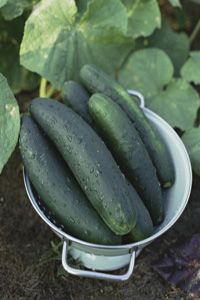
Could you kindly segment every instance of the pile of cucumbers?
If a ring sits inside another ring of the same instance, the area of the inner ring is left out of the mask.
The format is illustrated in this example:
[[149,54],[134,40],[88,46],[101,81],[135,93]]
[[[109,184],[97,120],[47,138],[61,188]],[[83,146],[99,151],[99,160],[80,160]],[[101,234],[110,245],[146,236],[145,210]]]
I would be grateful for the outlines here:
[[82,84],[71,81],[65,83],[62,93],[64,104],[53,99],[39,98],[32,100],[30,107],[30,115],[23,115],[19,143],[23,162],[32,183],[45,205],[51,212],[59,224],[63,225],[66,232],[78,238],[88,242],[107,245],[118,245],[126,241],[137,241],[145,239],[153,233],[154,228],[164,220],[164,206],[162,194],[162,189],[171,187],[175,179],[173,163],[165,145],[138,105],[134,100],[120,84],[95,66],[86,64],[80,71],[80,77]]

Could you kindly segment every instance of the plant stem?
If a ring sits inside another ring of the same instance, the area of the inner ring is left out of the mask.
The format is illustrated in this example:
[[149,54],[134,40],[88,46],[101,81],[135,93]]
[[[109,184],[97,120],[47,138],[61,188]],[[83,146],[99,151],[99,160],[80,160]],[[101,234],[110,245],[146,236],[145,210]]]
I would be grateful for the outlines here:
[[55,91],[54,87],[52,86],[51,85],[46,93],[46,97],[49,98],[52,96]]
[[200,30],[200,19],[199,19],[196,25],[191,34],[189,38],[190,42],[190,44],[193,42],[196,37],[196,36]]
[[39,97],[46,97],[46,93],[47,81],[45,78],[41,78],[40,85],[39,93]]

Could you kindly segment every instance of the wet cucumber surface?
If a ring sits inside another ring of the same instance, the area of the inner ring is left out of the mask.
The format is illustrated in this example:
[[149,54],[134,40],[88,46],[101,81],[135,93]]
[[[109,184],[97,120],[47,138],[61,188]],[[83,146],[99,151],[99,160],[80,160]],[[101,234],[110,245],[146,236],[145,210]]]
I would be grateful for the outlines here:
[[161,188],[156,173],[155,167],[154,167],[147,151],[137,131],[128,117],[125,112],[121,109],[119,105],[110,98],[102,94],[93,94],[89,100],[89,110],[96,126],[99,130],[99,132],[113,154],[121,169],[133,185],[140,195],[151,215],[154,224],[159,224],[163,219],[164,213],[164,209]]
[[102,93],[109,97],[118,103],[128,116],[133,123],[135,127],[138,131],[149,153],[153,163],[156,168],[158,176],[161,182],[163,187],[169,187],[173,184],[175,175],[172,161],[167,149],[162,141],[159,136],[155,128],[153,127],[145,116],[143,112],[137,104],[120,84],[97,67],[93,65],[84,65],[80,72],[80,76],[84,85],[85,85],[90,92],[95,93]]
[[20,145],[20,150],[24,164],[33,185],[47,207],[55,216],[57,221],[65,227],[66,232],[85,241],[100,244],[120,244],[120,237],[115,235],[105,224],[94,209],[82,191],[71,172],[68,168],[63,160],[52,144],[41,131],[31,117],[25,115],[22,119],[22,124],[19,143]]
[[64,83],[64,84],[62,92],[62,96],[65,104],[70,107],[81,116],[84,120],[90,124],[92,123],[92,120],[88,110],[88,102],[90,95],[84,87],[80,84],[74,81],[68,81]]
[[136,222],[136,215],[133,201],[131,201],[127,187],[125,178],[105,144],[92,128],[78,115],[65,105],[52,100],[34,99],[31,104],[30,111],[34,118],[52,140],[60,152],[85,193],[92,204],[102,218],[112,231],[119,235],[123,235],[129,232],[134,226]]

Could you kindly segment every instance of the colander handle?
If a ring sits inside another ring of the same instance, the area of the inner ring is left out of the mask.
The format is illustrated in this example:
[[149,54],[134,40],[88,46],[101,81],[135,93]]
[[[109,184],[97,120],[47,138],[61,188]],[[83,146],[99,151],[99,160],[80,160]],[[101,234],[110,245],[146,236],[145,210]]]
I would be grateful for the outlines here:
[[144,96],[139,92],[135,90],[130,89],[129,91],[128,89],[128,93],[131,95],[135,96],[139,99],[140,107],[143,109],[145,107],[145,103]]
[[103,280],[118,281],[124,281],[129,279],[133,272],[134,266],[135,265],[136,251],[134,251],[132,252],[130,260],[128,269],[126,273],[121,275],[115,275],[107,273],[92,271],[77,269],[70,266],[69,265],[67,260],[68,256],[68,245],[69,247],[68,241],[64,240],[62,254],[62,263],[64,270],[71,274],[83,277],[99,279]]

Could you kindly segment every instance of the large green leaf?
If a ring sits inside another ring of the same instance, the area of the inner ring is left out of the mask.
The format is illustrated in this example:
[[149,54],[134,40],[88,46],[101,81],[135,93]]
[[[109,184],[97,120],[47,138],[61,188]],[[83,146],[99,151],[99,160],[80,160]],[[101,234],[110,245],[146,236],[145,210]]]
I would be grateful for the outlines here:
[[0,0],[0,8],[4,6],[7,2],[7,0]]
[[187,149],[192,165],[192,167],[195,173],[200,176],[200,127],[196,128],[191,128],[190,130],[186,131],[182,137],[182,139]]
[[19,16],[23,14],[24,9],[30,8],[34,5],[37,0],[1,0],[0,2],[1,12],[3,16],[6,20],[10,20]]
[[188,36],[184,33],[178,33],[174,32],[168,23],[164,20],[162,22],[162,26],[160,30],[156,30],[155,32],[150,38],[147,42],[149,47],[156,47],[161,49],[165,51],[171,59],[173,63],[175,70],[175,74],[179,74],[180,69],[186,60],[189,54],[190,43],[189,40]]
[[0,72],[7,78],[8,82],[11,87],[13,92],[16,93],[20,92],[22,90],[31,90],[38,85],[38,76],[32,73],[20,66],[19,61],[19,52],[20,42],[23,34],[23,30],[25,21],[23,17],[15,19],[11,21],[6,21],[0,17],[0,25],[1,29],[0,36]]
[[138,50],[132,54],[127,62],[123,67],[119,74],[119,81],[128,89],[134,89],[144,94],[144,95],[148,103],[148,100],[162,91],[163,87],[171,81],[173,74],[173,66],[169,58],[162,50],[154,48],[148,48],[146,49]]
[[0,73],[0,174],[2,170],[2,169],[12,153],[16,145],[18,138],[20,126],[20,118],[19,109],[16,101],[7,83],[7,82],[6,78],[2,75]]
[[189,82],[193,82],[196,84],[200,84],[200,51],[192,51],[191,53],[190,51],[190,56],[184,65],[181,70],[181,74],[184,79]]
[[170,83],[167,88],[155,97],[150,104],[150,108],[157,113],[167,121],[171,124],[172,127],[177,127],[183,130],[186,130],[194,126],[195,118],[196,118],[197,110],[200,105],[200,101],[199,96],[196,90],[188,83],[182,79],[176,79]]
[[151,35],[153,31],[157,28],[160,28],[161,24],[161,17],[159,8],[158,4],[156,0],[122,0],[127,9],[128,15],[128,34],[135,38],[142,36],[146,37],[147,36]]
[[172,6],[177,7],[181,7],[181,5],[180,0],[169,0],[169,2],[170,2]]
[[55,1],[43,0],[35,9],[26,22],[25,30],[20,52],[22,65],[29,69],[38,73],[50,81],[56,88],[61,89],[64,82],[69,79],[77,79],[81,67],[87,63],[93,63],[99,66],[109,73],[113,73],[121,64],[132,45],[132,39],[128,38],[124,36],[127,28],[127,14],[126,9],[119,0],[92,0],[89,4],[81,19],[77,18],[77,8],[74,0],[67,1],[59,0]]

